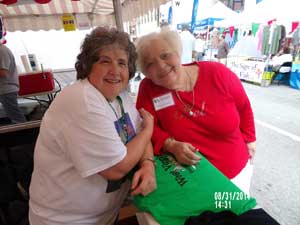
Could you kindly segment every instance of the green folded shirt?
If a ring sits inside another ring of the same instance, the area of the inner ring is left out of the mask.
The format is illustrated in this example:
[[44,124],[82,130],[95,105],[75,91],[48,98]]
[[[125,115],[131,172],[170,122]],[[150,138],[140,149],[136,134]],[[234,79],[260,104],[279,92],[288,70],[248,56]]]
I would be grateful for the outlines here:
[[207,210],[218,212],[226,210],[230,210],[236,214],[239,215],[253,208],[256,204],[256,200],[243,192],[217,169],[203,156],[199,154],[202,158],[198,164],[194,166],[183,166],[177,163],[174,157],[170,155],[155,156],[156,167],[155,170],[157,182],[157,189],[146,197],[141,196],[136,196],[134,199],[135,206],[142,211],[150,212],[157,221],[162,225],[183,225],[186,219],[191,216],[196,216]]

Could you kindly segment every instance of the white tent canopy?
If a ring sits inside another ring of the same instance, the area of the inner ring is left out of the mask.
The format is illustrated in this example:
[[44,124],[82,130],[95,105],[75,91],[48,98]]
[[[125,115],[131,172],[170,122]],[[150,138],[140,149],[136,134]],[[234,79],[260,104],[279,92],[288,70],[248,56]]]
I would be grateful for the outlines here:
[[[88,20],[92,26],[101,25],[114,25],[115,23],[113,1],[111,0],[82,0],[78,1],[64,0],[53,0],[46,4],[29,3],[25,4],[18,4],[8,5],[0,4],[0,14],[3,18],[7,31],[45,30],[56,29],[63,29],[63,25],[60,17],[64,14],[72,14],[76,16],[83,15],[88,18]],[[159,7],[159,5],[168,1],[166,0],[120,0],[122,4],[122,15],[124,23],[145,14],[149,11]]]
[[232,17],[236,15],[237,13],[231,9],[226,6],[222,3],[218,1],[218,2],[211,7],[206,9],[200,8],[198,8],[197,19],[197,20],[201,20],[209,18],[223,18],[221,19]]
[[228,55],[230,57],[234,56],[237,57],[250,57],[259,58],[263,58],[262,54],[257,50],[257,41],[254,37],[248,36],[244,37],[242,37],[235,45],[233,49],[231,49]]
[[299,11],[300,5],[300,1],[292,0],[277,1],[271,0],[264,0],[257,4],[249,10],[238,14],[237,16],[230,17],[225,20],[216,22],[215,25],[222,27],[237,26],[245,24],[249,24],[255,22],[260,23],[264,23],[270,20],[275,19],[280,22],[285,21],[283,22],[290,21],[300,21],[300,15]]
[[273,19],[282,20],[299,21],[300,19],[300,15],[299,11],[300,7],[300,1],[296,0],[287,0],[281,1],[267,0],[263,0],[263,1],[259,3],[248,12],[245,12],[249,17],[254,18],[258,18],[258,20],[262,22]]
[[253,18],[248,15],[245,14],[247,13],[237,13],[237,14],[231,17],[229,17],[221,21],[216,21],[214,25],[217,27],[223,27],[238,26],[246,24],[250,24],[254,22],[260,22],[260,20],[258,20],[258,17],[255,17]]

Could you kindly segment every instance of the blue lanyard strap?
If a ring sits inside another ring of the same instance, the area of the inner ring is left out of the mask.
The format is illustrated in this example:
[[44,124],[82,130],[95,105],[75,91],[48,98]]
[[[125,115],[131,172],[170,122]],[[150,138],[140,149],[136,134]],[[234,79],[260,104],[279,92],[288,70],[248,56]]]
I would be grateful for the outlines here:
[[[124,109],[122,100],[120,96],[117,96],[116,98],[121,109],[121,118],[118,118],[118,115],[116,111],[113,106],[112,106],[110,102],[108,102],[109,105],[113,111],[115,115],[117,120],[116,122],[118,123],[121,130],[119,135],[120,135],[123,143],[126,144],[128,142],[128,138],[127,125],[128,127],[126,120],[126,114]],[[124,136],[124,140],[122,137],[122,136]]]

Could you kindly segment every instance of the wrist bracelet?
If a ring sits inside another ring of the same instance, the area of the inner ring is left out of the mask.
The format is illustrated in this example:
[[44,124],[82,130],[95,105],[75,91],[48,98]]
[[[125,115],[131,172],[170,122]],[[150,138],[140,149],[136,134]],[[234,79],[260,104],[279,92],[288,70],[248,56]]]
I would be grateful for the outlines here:
[[140,162],[139,164],[142,165],[142,163],[146,161],[147,160],[148,160],[153,163],[154,167],[156,164],[154,158],[143,158]]

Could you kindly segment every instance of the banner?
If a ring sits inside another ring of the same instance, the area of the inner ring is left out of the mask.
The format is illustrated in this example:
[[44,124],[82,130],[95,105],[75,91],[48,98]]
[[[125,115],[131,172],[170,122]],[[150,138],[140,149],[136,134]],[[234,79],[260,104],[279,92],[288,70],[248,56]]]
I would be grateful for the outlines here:
[[170,6],[168,12],[168,24],[172,24],[173,16],[172,6]]
[[71,14],[65,14],[60,18],[62,18],[63,28],[64,26],[64,31],[72,31],[76,30],[75,20],[73,15]]
[[193,33],[194,31],[196,19],[198,10],[198,0],[194,0],[193,5],[192,13],[191,24],[191,32]]

